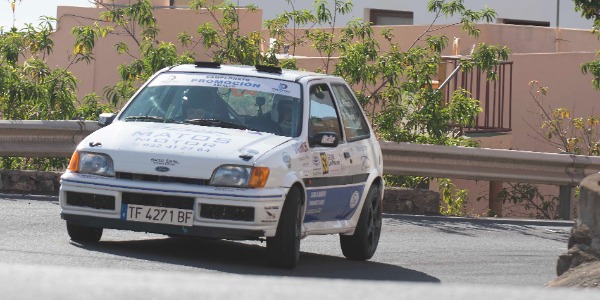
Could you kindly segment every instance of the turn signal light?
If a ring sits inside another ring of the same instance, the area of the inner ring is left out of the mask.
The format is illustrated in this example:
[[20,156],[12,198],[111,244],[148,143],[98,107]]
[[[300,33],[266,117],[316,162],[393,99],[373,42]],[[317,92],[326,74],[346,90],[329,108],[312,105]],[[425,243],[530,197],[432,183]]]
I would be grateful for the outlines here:
[[77,151],[73,152],[68,168],[71,172],[78,172],[79,166],[79,157],[80,159],[79,153],[80,152]]
[[249,187],[254,188],[261,188],[265,186],[269,176],[270,171],[269,168],[265,167],[253,167],[251,177],[249,183]]

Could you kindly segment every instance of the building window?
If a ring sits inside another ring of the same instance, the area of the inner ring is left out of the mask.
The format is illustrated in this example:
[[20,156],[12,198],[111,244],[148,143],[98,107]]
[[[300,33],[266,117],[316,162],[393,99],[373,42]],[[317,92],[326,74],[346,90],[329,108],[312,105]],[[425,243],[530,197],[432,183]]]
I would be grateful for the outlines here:
[[539,21],[525,20],[511,19],[497,18],[497,23],[505,24],[518,25],[532,26],[549,27],[551,22]]
[[369,21],[375,25],[413,25],[414,16],[414,12],[400,11],[386,10],[374,9],[370,9],[370,16]]

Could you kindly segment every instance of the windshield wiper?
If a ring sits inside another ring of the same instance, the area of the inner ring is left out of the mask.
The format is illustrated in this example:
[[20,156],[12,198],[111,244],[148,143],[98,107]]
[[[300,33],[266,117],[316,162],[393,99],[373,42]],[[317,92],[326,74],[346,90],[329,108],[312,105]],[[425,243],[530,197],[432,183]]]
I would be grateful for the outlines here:
[[176,123],[178,122],[172,119],[166,119],[162,117],[156,116],[129,116],[124,119],[127,121],[144,121],[153,122],[172,123]]
[[205,126],[218,127],[238,129],[244,130],[259,131],[253,128],[242,124],[214,119],[187,119],[189,120],[184,120],[184,123],[188,124]]

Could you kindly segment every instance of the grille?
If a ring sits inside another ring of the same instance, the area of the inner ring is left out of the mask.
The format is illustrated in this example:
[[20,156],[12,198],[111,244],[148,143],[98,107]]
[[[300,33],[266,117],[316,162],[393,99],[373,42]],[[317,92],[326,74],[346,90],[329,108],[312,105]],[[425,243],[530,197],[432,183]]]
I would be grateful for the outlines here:
[[254,207],[228,206],[224,205],[202,204],[200,206],[200,216],[204,218],[222,220],[247,221],[254,221]]
[[189,178],[183,177],[175,177],[155,175],[144,174],[123,172],[117,172],[116,177],[120,179],[133,180],[145,181],[152,182],[179,183],[187,184],[204,185],[208,185],[208,180],[204,179]]
[[115,197],[111,196],[87,193],[73,192],[68,191],[66,194],[66,203],[71,206],[90,207],[90,208],[110,210],[115,210]]
[[174,208],[183,209],[193,209],[194,203],[194,198],[186,197],[163,195],[144,194],[134,193],[122,193],[122,202],[125,204],[129,204],[149,206],[162,207]]

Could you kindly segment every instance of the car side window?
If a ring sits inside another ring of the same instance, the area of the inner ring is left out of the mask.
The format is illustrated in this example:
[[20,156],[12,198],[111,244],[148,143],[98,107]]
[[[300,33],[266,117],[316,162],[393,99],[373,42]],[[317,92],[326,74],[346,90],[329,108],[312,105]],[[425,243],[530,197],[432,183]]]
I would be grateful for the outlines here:
[[309,93],[310,105],[309,134],[310,136],[322,132],[335,132],[341,141],[342,138],[339,120],[335,106],[333,102],[333,98],[329,88],[326,84],[317,84],[310,87]]
[[363,115],[358,104],[353,95],[347,86],[342,84],[332,84],[332,90],[340,106],[340,112],[342,119],[344,128],[344,132],[348,141],[354,141],[370,137],[370,132],[368,124]]

